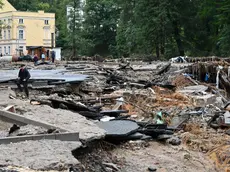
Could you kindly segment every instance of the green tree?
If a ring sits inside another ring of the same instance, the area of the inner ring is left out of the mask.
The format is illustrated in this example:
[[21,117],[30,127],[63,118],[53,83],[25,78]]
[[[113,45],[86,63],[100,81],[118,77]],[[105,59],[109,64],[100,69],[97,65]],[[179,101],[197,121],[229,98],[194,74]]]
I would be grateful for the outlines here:
[[17,10],[22,11],[35,11],[37,8],[37,4],[40,2],[37,0],[8,0]]
[[86,4],[84,12],[85,12],[83,25],[84,31],[83,35],[84,39],[91,40],[94,46],[92,50],[92,54],[99,54],[104,55],[115,54],[116,48],[115,49],[116,43],[116,33],[117,27],[120,11],[115,0],[88,0]]

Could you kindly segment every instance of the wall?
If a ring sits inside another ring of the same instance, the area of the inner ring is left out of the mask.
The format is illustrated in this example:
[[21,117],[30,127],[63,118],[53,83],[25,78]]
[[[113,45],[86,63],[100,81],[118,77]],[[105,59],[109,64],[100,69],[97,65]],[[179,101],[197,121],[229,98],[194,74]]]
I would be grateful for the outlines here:
[[[17,30],[15,31],[14,32],[13,39],[16,39],[17,37],[18,32],[17,31],[20,28],[24,28],[25,32],[26,46],[46,46],[50,47],[51,45],[51,33],[55,33],[55,14],[47,13],[42,12],[44,11],[39,11],[38,13],[26,12],[13,12],[14,29]],[[48,34],[49,35],[48,39],[47,36],[45,39],[45,35],[44,30],[46,28],[50,30]],[[20,18],[24,19],[24,23],[22,24],[18,24],[18,22]],[[47,20],[49,21],[49,25],[45,25],[45,20]],[[49,44],[44,44],[48,41]]]
[[[13,55],[17,53],[16,49],[18,49],[20,45],[21,47],[22,45],[24,54],[27,54],[26,46],[38,46],[51,47],[51,33],[55,33],[55,14],[51,13],[44,13],[44,11],[32,12],[24,12],[15,11],[11,12],[4,12],[0,13],[0,20],[5,21],[5,26],[8,26],[8,28],[2,30],[2,34],[3,38],[4,38],[4,30],[6,30],[6,39],[2,39],[0,41],[0,47],[2,47],[2,51],[4,54],[4,47],[6,46],[8,52],[8,48],[10,45],[10,50],[11,50],[10,54]],[[24,34],[24,39],[18,39],[18,35],[19,29],[23,30]],[[19,19],[23,19],[23,24],[19,24]],[[11,33],[10,36],[10,40],[8,37],[8,31],[9,29]],[[45,20],[46,20],[50,21],[48,25],[45,24]]]
[[53,51],[55,51],[55,55],[56,59],[57,60],[61,61],[61,48],[53,48]]

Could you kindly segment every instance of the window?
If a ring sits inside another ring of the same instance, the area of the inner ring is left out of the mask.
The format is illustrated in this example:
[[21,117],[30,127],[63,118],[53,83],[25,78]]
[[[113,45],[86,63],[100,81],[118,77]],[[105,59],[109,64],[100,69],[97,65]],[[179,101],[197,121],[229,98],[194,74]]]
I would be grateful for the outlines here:
[[2,54],[2,47],[0,47],[0,54]]
[[6,39],[6,30],[4,30],[4,39]]
[[4,19],[4,23],[6,23],[6,19]]
[[24,31],[23,30],[19,30],[19,33],[18,38],[20,39],[24,39]]
[[4,54],[6,54],[6,47],[4,47]]
[[24,20],[23,19],[19,19],[19,24],[23,24],[24,22]]
[[49,20],[45,20],[45,25],[49,25]]
[[50,39],[50,29],[44,29],[44,39]]
[[12,23],[11,22],[11,19],[8,19],[8,24]]
[[8,30],[8,39],[11,39],[11,30]]
[[23,46],[19,46],[19,50],[22,51],[23,51]]
[[8,53],[10,56],[11,52],[11,48],[12,47],[8,46]]

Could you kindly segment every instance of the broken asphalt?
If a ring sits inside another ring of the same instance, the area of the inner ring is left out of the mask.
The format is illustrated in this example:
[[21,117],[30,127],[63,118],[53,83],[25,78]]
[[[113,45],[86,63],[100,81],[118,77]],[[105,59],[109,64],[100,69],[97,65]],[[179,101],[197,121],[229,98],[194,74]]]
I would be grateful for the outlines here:
[[[228,140],[229,115],[227,102],[229,93],[226,91],[229,84],[228,77],[228,61],[213,61],[189,63],[155,62],[150,63],[140,62],[128,62],[124,63],[116,62],[60,62],[54,65],[40,65],[35,67],[27,62],[27,66],[33,75],[29,85],[31,97],[27,99],[18,91],[14,83],[14,73],[20,64],[16,63],[9,64],[4,63],[0,72],[9,74],[0,85],[0,93],[1,97],[0,104],[2,108],[1,119],[1,139],[15,139],[11,144],[0,144],[1,149],[3,152],[0,164],[6,169],[14,168],[19,171],[28,167],[32,170],[52,170],[63,171],[71,169],[82,171],[132,171],[135,167],[136,171],[144,171],[155,168],[159,171],[187,171],[196,169],[198,171],[213,171],[217,169],[227,169],[223,162],[217,160],[225,155],[220,151],[227,150]],[[57,134],[79,133],[79,138],[73,141],[67,136],[60,139]],[[175,153],[174,158],[179,160],[175,164],[167,165],[172,159],[165,157]],[[218,66],[224,66],[219,75],[219,88],[216,87]],[[205,82],[204,78],[207,72],[210,76],[209,80]],[[193,168],[184,160],[196,164]],[[26,141],[21,138],[25,136],[32,136]],[[154,163],[150,160],[154,153]],[[201,160],[201,164],[194,163]],[[14,110],[6,107],[12,106]],[[103,147],[110,147],[109,150]]]

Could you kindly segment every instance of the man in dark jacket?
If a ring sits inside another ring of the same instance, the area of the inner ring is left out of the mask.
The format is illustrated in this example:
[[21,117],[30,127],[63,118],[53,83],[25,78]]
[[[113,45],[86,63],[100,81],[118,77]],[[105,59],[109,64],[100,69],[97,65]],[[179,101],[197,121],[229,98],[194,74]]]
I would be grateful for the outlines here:
[[52,63],[54,63],[55,59],[55,51],[52,51],[51,53]]
[[36,66],[38,62],[39,58],[38,60],[38,57],[36,53],[33,59],[34,61],[34,65]]
[[28,85],[28,81],[31,76],[29,72],[26,68],[24,64],[22,64],[18,74],[18,80],[17,85],[21,92],[24,90],[21,88],[21,83],[23,86],[27,97],[29,97]]

